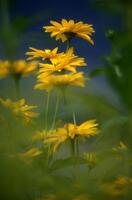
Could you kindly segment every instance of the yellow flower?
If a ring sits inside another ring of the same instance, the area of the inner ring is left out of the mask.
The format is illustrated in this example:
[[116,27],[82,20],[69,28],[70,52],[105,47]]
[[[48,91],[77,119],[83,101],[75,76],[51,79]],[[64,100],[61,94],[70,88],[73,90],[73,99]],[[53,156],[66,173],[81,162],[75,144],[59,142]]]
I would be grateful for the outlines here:
[[79,136],[88,137],[95,136],[97,133],[97,127],[98,125],[95,120],[89,120],[85,122],[78,126],[74,124],[68,123],[70,124],[65,124],[65,126],[64,126],[67,131],[68,131],[69,135],[73,140],[75,136]]
[[27,76],[34,72],[36,68],[37,64],[36,62],[26,62],[23,60],[19,60],[12,62],[10,68],[10,73],[13,74],[17,74],[15,75],[19,74],[17,75]]
[[33,141],[44,140],[44,139],[46,135],[46,131],[45,130],[43,131],[39,131],[32,136],[32,139]]
[[52,87],[61,87],[70,85],[84,87],[85,79],[83,73],[84,72],[81,72],[72,74],[56,75],[51,75],[46,77],[40,76],[42,77],[38,77],[38,82],[35,86],[35,89],[45,90],[49,91],[50,90],[54,88]]
[[27,76],[31,74],[35,71],[37,66],[37,62],[27,62],[23,60],[19,60],[15,61],[0,61],[0,76],[1,78],[5,77],[9,75],[18,76],[18,77],[23,76]]
[[40,63],[40,68],[39,72],[40,76],[39,74],[40,78],[41,76],[43,77],[55,72],[63,72],[63,70],[65,70],[70,71],[74,73],[76,72],[76,68],[79,67],[86,66],[86,64],[84,60],[84,58],[79,58],[79,57],[74,55],[73,50],[73,48],[69,48],[65,54],[64,53],[57,56],[58,57],[52,58],[50,61],[52,62],[49,64],[44,64]]
[[118,147],[113,148],[114,151],[116,152],[120,152],[126,150],[127,150],[127,146],[122,142],[120,142],[118,146]]
[[4,61],[0,60],[0,78],[3,78],[9,75],[9,70],[8,70],[10,63],[9,65],[9,61]]
[[33,51],[31,51],[26,53],[27,56],[29,56],[28,60],[32,60],[38,58],[42,58],[44,60],[49,60],[55,58],[57,56],[58,56],[57,50],[58,52],[58,47],[57,47],[52,50],[49,49],[41,50],[34,48],[30,47],[29,49]]
[[42,151],[38,148],[32,148],[27,151],[23,153],[19,153],[18,156],[21,160],[28,162],[31,161],[29,159],[39,156],[41,153],[42,155]]
[[27,123],[31,121],[32,119],[37,117],[38,115],[39,114],[31,111],[29,111],[35,108],[37,107],[35,106],[30,106],[25,104],[25,100],[23,99],[17,100],[19,101],[14,102],[12,100],[8,99],[6,99],[6,100],[0,99],[0,103],[5,107],[9,108],[15,115],[16,117],[20,117],[24,119]]
[[51,37],[56,37],[56,41],[57,40],[61,39],[63,43],[64,42],[70,39],[74,36],[77,36],[82,38],[86,40],[92,44],[94,44],[94,43],[90,36],[95,32],[93,26],[90,24],[86,24],[81,21],[80,21],[76,23],[72,20],[67,21],[66,19],[62,19],[61,22],[62,23],[59,23],[55,21],[51,21],[49,22],[53,25],[49,26],[44,26],[45,32],[49,32],[51,33]]
[[55,153],[62,143],[64,143],[69,137],[66,129],[64,128],[58,128],[55,132],[55,129],[52,134],[52,132],[47,134],[47,135],[44,140],[44,144],[48,146],[51,146],[51,152]]
[[110,195],[115,196],[120,196],[126,194],[130,191],[132,190],[132,179],[124,176],[120,176],[122,177],[118,177],[116,180],[109,183],[106,183],[102,185],[102,189],[107,193]]
[[95,120],[89,120],[79,125],[71,124],[65,124],[63,128],[58,128],[58,129],[53,131],[52,133],[48,133],[44,140],[44,144],[49,145],[52,147],[52,151],[53,153],[56,152],[56,151],[62,143],[63,143],[68,139],[75,139],[75,137],[89,137],[87,138],[94,136],[98,134],[98,129],[97,127],[98,125]]
[[98,159],[97,158],[96,154],[94,153],[90,153],[92,152],[86,153],[85,151],[84,155],[84,159],[92,166],[96,164]]

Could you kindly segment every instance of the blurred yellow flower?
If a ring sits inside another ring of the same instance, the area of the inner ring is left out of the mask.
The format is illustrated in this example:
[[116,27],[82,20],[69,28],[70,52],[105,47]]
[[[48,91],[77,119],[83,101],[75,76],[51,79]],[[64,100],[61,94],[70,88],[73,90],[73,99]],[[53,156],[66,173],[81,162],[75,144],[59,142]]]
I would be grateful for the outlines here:
[[96,164],[98,160],[96,154],[95,153],[87,152],[89,153],[85,152],[84,155],[84,159],[92,166]]
[[32,140],[35,141],[40,140],[44,140],[44,139],[46,135],[46,131],[45,130],[43,131],[39,131],[32,136]]
[[64,143],[69,137],[66,129],[64,128],[59,128],[55,131],[52,132],[54,133],[48,133],[44,140],[44,144],[51,147],[50,151],[54,153],[55,153],[62,143]]
[[51,37],[56,37],[56,41],[57,40],[61,39],[63,43],[64,42],[70,39],[75,36],[77,36],[86,40],[92,44],[94,44],[93,40],[91,39],[91,35],[95,32],[93,27],[94,26],[90,24],[86,24],[81,21],[80,21],[76,23],[72,20],[67,21],[66,19],[62,19],[61,22],[62,23],[59,23],[55,21],[50,21],[51,25],[52,26],[44,26],[45,32],[49,32],[51,33]]
[[115,196],[120,196],[126,194],[130,191],[132,191],[132,178],[127,177],[123,176],[119,177],[116,180],[109,183],[106,183],[102,185],[102,189],[107,193],[110,195]]
[[127,146],[122,142],[120,142],[118,146],[112,149],[116,152],[120,152],[126,150],[127,150]]
[[30,111],[31,110],[37,107],[38,106],[30,106],[25,104],[25,99],[21,99],[15,102],[11,101],[13,100],[7,99],[6,100],[0,99],[0,103],[5,107],[9,108],[15,115],[16,117],[20,117],[26,121],[24,122],[28,122],[27,123],[31,121],[32,119],[37,117],[38,115],[38,113]]
[[5,76],[11,75],[19,77],[23,76],[27,76],[31,74],[35,71],[37,66],[37,62],[27,62],[23,60],[18,60],[16,61],[0,61],[0,78],[7,77]]
[[70,85],[84,87],[85,82],[85,78],[84,77],[83,72],[79,72],[79,73],[70,74],[58,75],[52,75],[45,77],[42,76],[38,77],[38,82],[35,86],[35,89],[46,90],[48,91],[54,88],[55,87],[61,87]]
[[43,153],[39,148],[32,148],[27,151],[22,153],[17,154],[19,155],[17,156],[22,160],[27,162],[31,161],[29,159],[36,157]]
[[49,64],[44,64],[40,63],[40,68],[39,72],[40,76],[39,74],[40,78],[41,76],[43,77],[55,72],[63,72],[63,70],[65,70],[70,71],[74,73],[76,72],[76,68],[79,67],[86,66],[86,64],[84,60],[84,58],[79,58],[79,57],[74,55],[73,50],[73,48],[69,48],[66,53],[63,53],[59,55],[58,56],[53,58],[50,61],[52,62]]
[[26,53],[27,56],[29,56],[28,60],[32,60],[38,58],[42,58],[44,60],[49,60],[55,58],[57,56],[58,56],[57,50],[58,52],[58,47],[57,47],[52,50],[49,49],[41,50],[34,48],[30,47],[29,49],[32,51]]
[[59,128],[53,132],[52,133],[48,133],[44,140],[44,144],[49,145],[52,147],[52,151],[53,153],[56,152],[56,151],[62,143],[63,143],[68,139],[75,139],[75,137],[89,137],[87,138],[94,136],[98,134],[98,129],[97,127],[98,125],[95,120],[88,120],[80,125],[70,124],[72,123],[66,124],[65,124],[63,128]]
[[78,136],[89,137],[97,135],[98,129],[97,130],[98,123],[97,125],[96,120],[89,120],[85,122],[78,126],[74,124],[68,123],[70,124],[65,124],[64,128],[66,129],[69,134],[69,135],[73,140],[75,136]]
[[9,65],[9,61],[4,60],[6,61],[4,61],[0,60],[0,78],[3,78],[9,75],[9,69],[8,71]]

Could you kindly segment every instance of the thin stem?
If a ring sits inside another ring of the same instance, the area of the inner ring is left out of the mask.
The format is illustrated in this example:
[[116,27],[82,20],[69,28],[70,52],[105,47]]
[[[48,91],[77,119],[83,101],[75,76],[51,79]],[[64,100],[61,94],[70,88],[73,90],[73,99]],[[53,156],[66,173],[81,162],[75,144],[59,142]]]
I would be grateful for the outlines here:
[[45,130],[47,130],[48,126],[48,118],[49,108],[50,96],[50,92],[48,92],[46,106],[45,119]]
[[20,95],[21,97],[20,92],[20,79],[18,79],[14,78],[15,88],[15,95],[17,100],[20,99]]
[[58,93],[57,97],[55,109],[54,117],[53,118],[53,122],[51,128],[53,129],[55,125],[56,121],[57,114],[59,105],[59,95]]
[[[77,137],[75,140],[75,155],[79,156],[79,141]],[[76,120],[75,112],[73,111],[72,110],[73,114],[73,122],[75,126],[77,125]]]
[[72,156],[75,156],[76,154],[76,147],[75,143],[76,143],[75,139],[71,139],[71,152]]
[[48,166],[50,158],[50,146],[48,146],[48,149],[46,161],[46,165]]
[[72,111],[73,118],[73,122],[76,126],[77,122],[76,124],[76,118],[75,113],[76,112]]
[[79,141],[77,137],[76,139],[76,153],[78,157],[79,155]]

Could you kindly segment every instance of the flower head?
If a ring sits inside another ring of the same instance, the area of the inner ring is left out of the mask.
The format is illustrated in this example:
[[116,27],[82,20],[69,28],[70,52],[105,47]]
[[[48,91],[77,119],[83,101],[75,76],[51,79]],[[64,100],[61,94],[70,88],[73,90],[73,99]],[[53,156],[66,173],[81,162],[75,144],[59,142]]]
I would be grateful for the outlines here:
[[90,24],[86,24],[81,21],[80,21],[76,23],[72,20],[67,21],[66,19],[62,19],[61,22],[62,23],[55,22],[57,21],[51,21],[51,26],[44,26],[45,32],[49,32],[51,33],[51,37],[56,37],[56,41],[57,40],[61,39],[63,43],[64,42],[70,39],[74,36],[77,36],[82,38],[86,40],[92,44],[94,44],[94,43],[90,36],[95,32],[93,26]]
[[73,140],[75,136],[79,136],[88,137],[95,136],[97,133],[97,127],[98,125],[95,120],[89,120],[85,122],[78,126],[74,124],[70,123],[69,124],[65,124],[65,126],[64,126],[67,131],[68,132],[70,137],[71,137]]
[[0,76],[1,78],[5,77],[9,75],[17,76],[18,77],[23,76],[27,76],[31,74],[35,71],[37,66],[37,62],[27,62],[23,60],[19,60],[15,61],[0,61]]
[[73,48],[69,48],[66,53],[58,54],[59,55],[55,57],[50,59],[51,63],[49,64],[44,64],[40,63],[40,68],[39,73],[40,75],[38,76],[43,76],[43,77],[55,72],[57,72],[70,71],[74,73],[76,72],[76,68],[79,67],[86,66],[86,64],[84,60],[84,58],[80,58],[80,57],[74,55],[73,50]]
[[35,89],[46,90],[48,91],[54,88],[55,87],[61,87],[59,88],[70,85],[84,87],[85,79],[83,73],[84,72],[79,72],[77,73],[72,74],[56,75],[51,75],[46,77],[44,76],[45,77],[42,76],[38,77],[38,82],[35,86]]
[[28,60],[32,60],[38,58],[42,58],[44,60],[49,60],[54,58],[58,56],[57,50],[58,52],[58,47],[57,47],[52,50],[49,49],[41,50],[34,48],[30,47],[29,49],[32,51],[26,53],[27,56],[29,56]]
[[25,104],[25,99],[21,99],[15,102],[11,101],[13,100],[7,99],[6,100],[0,99],[0,103],[5,107],[10,109],[15,115],[17,117],[19,117],[25,120],[26,123],[27,121],[27,123],[31,121],[32,119],[37,117],[38,115],[38,113],[30,111],[35,108],[37,107],[35,106],[30,106]]
[[0,78],[3,78],[9,75],[9,69],[8,71],[9,65],[9,61],[4,60],[6,61],[4,61],[0,60]]
[[65,124],[63,128],[59,128],[55,131],[51,133],[47,134],[47,135],[44,140],[44,143],[51,146],[52,148],[53,153],[56,152],[56,151],[62,143],[63,143],[68,139],[72,139],[72,140],[76,138],[77,137],[89,137],[87,138],[97,135],[98,131],[97,125],[98,127],[98,125],[95,120],[89,120],[79,125],[71,124]]

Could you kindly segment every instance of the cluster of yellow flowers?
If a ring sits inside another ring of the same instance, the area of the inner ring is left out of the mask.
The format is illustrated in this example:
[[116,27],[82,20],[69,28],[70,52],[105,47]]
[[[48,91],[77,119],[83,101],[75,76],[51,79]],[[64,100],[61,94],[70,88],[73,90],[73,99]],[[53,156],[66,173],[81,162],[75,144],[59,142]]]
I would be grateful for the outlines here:
[[[59,88],[64,88],[70,85],[84,87],[86,79],[83,72],[78,72],[76,68],[87,66],[85,59],[74,54],[74,48],[67,46],[66,52],[58,52],[58,47],[51,50],[49,49],[41,50],[34,48],[30,47],[30,51],[26,53],[28,60],[41,59],[39,62],[39,68],[37,78],[37,84],[35,85],[35,89],[45,90],[49,92],[51,90],[56,87]],[[39,132],[35,135],[33,137],[34,140],[42,140],[46,146],[50,146],[50,152],[55,153],[62,143],[66,142],[69,139],[73,141],[77,138],[82,137],[89,137],[97,135],[98,131],[96,120],[89,120],[79,125],[70,123],[66,124],[61,128],[46,130]],[[52,37],[56,37],[56,41],[60,39],[63,42],[67,41],[69,45],[69,43],[73,37],[77,36],[82,38],[86,40],[92,44],[94,43],[91,36],[94,31],[92,25],[86,24],[82,22],[75,23],[74,20],[68,20],[62,19],[61,24],[55,21],[51,21],[52,26],[44,26],[45,32],[50,32]]]
[[44,89],[48,90],[48,91],[54,87],[65,85],[63,86],[72,85],[79,86],[83,87],[84,85],[85,80],[84,75],[83,73],[78,73],[76,68],[79,67],[86,66],[86,64],[84,58],[79,58],[78,56],[74,55],[73,48],[69,48],[66,52],[67,53],[61,52],[63,53],[57,53],[58,48],[52,49],[54,50],[49,50],[47,49],[43,51],[32,48],[29,48],[33,50],[32,52],[27,52],[27,54],[29,57],[29,59],[34,59],[40,57],[42,57],[42,60],[45,60],[45,63],[39,63],[40,68],[39,69],[37,79],[37,83],[35,87],[37,89]]
[[[49,49],[41,50],[33,48],[30,48],[31,51],[26,53],[27,56],[29,56],[29,60],[40,58],[44,61],[46,62],[44,63],[39,62],[39,66],[40,66],[37,78],[37,83],[35,87],[37,89],[41,89],[48,90],[48,91],[54,87],[73,85],[76,86],[84,87],[85,81],[84,73],[83,72],[79,73],[77,71],[77,67],[82,67],[87,65],[84,58],[81,58],[75,55],[73,47],[72,48],[68,48],[66,52],[64,53],[65,52],[58,53],[58,49],[57,47],[52,50]],[[64,42],[65,41],[69,41],[73,38],[71,37],[77,36],[82,38],[88,41],[93,44],[93,42],[90,36],[91,36],[94,31],[92,25],[85,24],[82,22],[75,23],[74,20],[69,20],[69,23],[66,19],[62,19],[61,24],[55,21],[51,21],[52,26],[44,26],[45,32],[51,32],[51,37],[56,37],[56,40],[60,39]]]
[[[41,59],[38,61],[33,61],[27,62],[23,60],[13,61],[0,61],[0,79],[7,76],[12,74],[13,78],[19,80],[23,76],[29,75],[35,71],[38,65],[39,66],[37,74],[37,82],[34,89],[46,90],[48,92],[54,88],[64,88],[70,85],[84,87],[86,79],[83,72],[78,72],[77,68],[87,66],[85,59],[74,54],[74,48],[69,46],[71,39],[76,36],[82,38],[86,40],[92,44],[94,43],[91,37],[94,32],[93,26],[88,24],[83,23],[82,21],[75,23],[74,20],[68,20],[62,19],[61,24],[55,21],[51,21],[52,26],[45,26],[44,28],[45,32],[51,32],[51,37],[55,37],[57,41],[59,39],[63,42],[67,41],[68,43],[66,52],[59,52],[58,47],[51,50],[49,49],[40,50],[35,48],[30,48],[30,51],[26,53],[28,60]],[[38,133],[34,137],[34,139],[41,139],[46,146],[50,146],[50,149],[54,154],[61,144],[69,139],[73,141],[80,137],[89,137],[97,135],[98,131],[96,120],[89,120],[85,122],[80,125],[77,125],[74,119],[74,123],[69,123],[65,124],[62,128],[53,129],[53,125],[49,131],[46,126],[44,131]],[[8,108],[14,113],[16,117],[20,117],[24,118],[27,123],[32,119],[37,117],[39,114],[31,111],[36,106],[30,106],[25,104],[25,100],[23,99],[18,100],[15,102],[9,99],[4,100],[0,98],[0,103],[4,106]],[[25,157],[30,155],[34,155],[34,150],[33,153],[29,150],[27,154],[21,154]],[[35,153],[36,156],[36,150]]]

